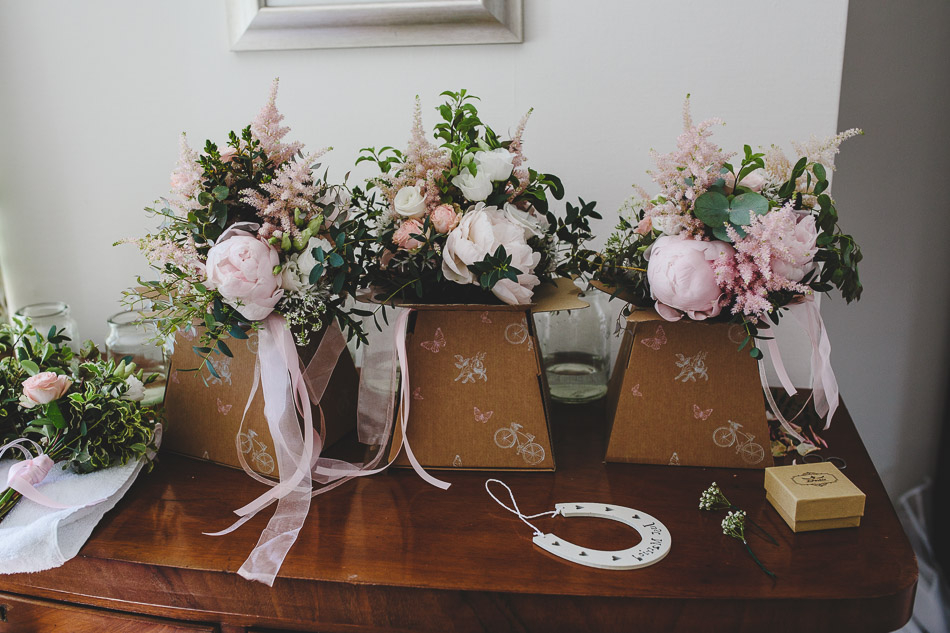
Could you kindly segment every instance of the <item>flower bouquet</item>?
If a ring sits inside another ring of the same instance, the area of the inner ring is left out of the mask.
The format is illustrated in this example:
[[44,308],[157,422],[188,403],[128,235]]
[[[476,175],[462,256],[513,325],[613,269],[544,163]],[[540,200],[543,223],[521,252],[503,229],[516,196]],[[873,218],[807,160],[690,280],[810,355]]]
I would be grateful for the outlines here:
[[[0,493],[0,520],[8,514],[24,496],[42,505],[59,509],[67,507],[49,499],[40,486],[54,465],[82,474],[141,459],[151,460],[156,450],[156,428],[160,420],[159,412],[140,405],[144,396],[143,374],[132,362],[107,360],[89,340],[76,357],[66,343],[68,339],[54,328],[45,337],[27,323],[0,326],[0,396],[0,455],[23,459],[9,468],[6,487]],[[144,379],[146,383],[158,377],[154,375]]]
[[[657,168],[650,173],[661,192],[652,198],[638,186],[636,195],[624,204],[616,231],[608,238],[604,252],[591,260],[589,271],[596,282],[637,307],[654,306],[658,318],[637,314],[631,321],[642,324],[659,319],[648,327],[640,327],[643,347],[630,343],[641,356],[646,348],[658,353],[681,330],[671,324],[682,319],[720,323],[724,337],[740,350],[748,348],[753,359],[764,357],[760,344],[768,350],[784,387],[791,393],[796,392],[781,362],[771,326],[789,313],[802,322],[813,343],[814,402],[818,413],[830,421],[838,402],[837,386],[829,362],[830,345],[814,299],[816,294],[837,288],[848,302],[859,299],[862,289],[857,269],[863,255],[852,237],[840,231],[836,207],[829,193],[829,176],[842,141],[861,133],[856,128],[826,139],[793,145],[800,158],[793,163],[776,145],[758,153],[746,144],[741,155],[727,153],[711,141],[712,128],[723,121],[713,118],[694,125],[687,100],[684,109],[684,131],[677,140],[677,149],[667,154],[653,153]],[[677,380],[708,383],[714,362],[709,349],[677,349]],[[739,449],[746,432],[733,428],[752,425],[752,420],[720,419],[724,430],[717,445]],[[704,420],[717,408],[685,397],[696,410],[682,414]],[[771,399],[761,366],[761,377],[767,398]],[[619,386],[615,397],[624,399]],[[738,378],[729,384],[748,382]]]
[[[577,275],[580,261],[590,255],[583,245],[591,236],[590,219],[599,218],[592,203],[568,204],[562,218],[552,211],[550,198],[563,199],[564,190],[558,177],[529,168],[523,150],[523,135],[530,111],[522,119],[510,139],[504,139],[480,119],[473,94],[446,91],[432,139],[427,137],[418,98],[408,147],[404,152],[390,147],[364,149],[357,163],[374,162],[380,173],[367,181],[366,190],[354,189],[353,199],[375,239],[368,252],[365,279],[374,301],[411,307],[397,325],[396,346],[402,369],[401,427],[397,430],[390,456],[398,454],[404,438],[417,448],[406,451],[405,460],[435,467],[553,469],[546,415],[545,395],[532,311],[582,306],[556,278]],[[446,428],[431,422],[462,419],[476,422]],[[542,293],[556,297],[553,304],[538,303]],[[378,369],[364,365],[363,381]],[[411,404],[412,431],[406,436]],[[379,384],[397,384],[382,375]],[[379,368],[383,374],[393,371],[389,365]]]
[[[158,231],[134,242],[142,249],[159,279],[144,281],[126,299],[133,305],[147,304],[162,336],[177,335],[178,347],[191,347],[199,357],[198,367],[175,367],[190,362],[176,349],[165,399],[170,422],[167,447],[244,468],[253,478],[271,485],[273,490],[242,510],[242,522],[274,500],[293,500],[297,503],[279,503],[268,538],[274,542],[259,544],[240,573],[270,584],[307,513],[312,481],[325,482],[335,477],[321,475],[323,446],[355,423],[356,373],[344,336],[366,340],[360,325],[346,303],[364,274],[356,255],[365,225],[352,217],[345,187],[329,184],[318,163],[325,150],[304,155],[302,143],[284,140],[289,130],[275,104],[278,84],[275,79],[268,101],[253,121],[239,133],[231,132],[224,147],[207,140],[202,153],[191,149],[182,135],[179,161],[171,177],[172,195],[150,211],[162,220]],[[199,371],[208,388],[204,393],[178,375],[184,371]],[[252,406],[260,379],[264,403]],[[280,486],[259,476],[280,474]],[[270,560],[260,553],[270,547]]]

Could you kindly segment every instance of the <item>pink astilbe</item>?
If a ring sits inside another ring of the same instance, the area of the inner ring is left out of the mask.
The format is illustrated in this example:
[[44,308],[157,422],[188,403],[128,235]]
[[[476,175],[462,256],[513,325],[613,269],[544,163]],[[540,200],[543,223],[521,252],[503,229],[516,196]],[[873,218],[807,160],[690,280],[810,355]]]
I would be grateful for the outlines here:
[[178,209],[178,215],[185,217],[189,211],[203,207],[196,199],[201,190],[201,182],[203,175],[203,170],[198,161],[198,152],[192,149],[188,143],[186,135],[183,131],[179,139],[179,157],[170,179],[171,193],[170,205]]
[[[661,189],[661,195],[667,200],[649,211],[649,217],[664,215],[690,215],[695,199],[721,177],[722,165],[734,154],[727,154],[718,146],[709,140],[714,125],[724,125],[723,119],[711,118],[694,125],[689,108],[689,97],[686,98],[683,109],[684,132],[677,138],[677,149],[665,155],[651,150],[651,155],[656,163],[656,169],[648,172]],[[703,224],[691,216],[682,219],[682,223],[691,234],[702,230]]]
[[747,236],[742,237],[730,225],[726,230],[733,242],[736,252],[734,257],[720,257],[714,267],[717,282],[726,295],[731,299],[733,314],[743,314],[755,321],[763,318],[773,309],[768,297],[769,292],[786,291],[802,294],[809,294],[813,292],[809,287],[778,274],[772,266],[773,260],[788,260],[790,252],[788,241],[790,235],[794,235],[798,215],[789,205],[765,215],[754,215],[750,224],[744,227]]
[[427,209],[431,211],[441,204],[439,183],[445,170],[451,167],[451,157],[445,149],[437,146],[428,139],[422,121],[421,102],[418,96],[416,98],[410,137],[405,154],[405,160],[394,175],[385,175],[379,178],[377,184],[391,205],[400,189],[407,186],[418,186],[426,202]]
[[251,125],[251,131],[255,138],[260,141],[262,150],[273,165],[279,165],[289,160],[303,148],[303,144],[298,142],[283,143],[282,139],[289,132],[290,128],[285,126],[280,126],[280,122],[284,119],[284,115],[279,112],[276,106],[276,99],[278,88],[279,78],[275,78],[272,85],[268,101],[256,116]]
[[[142,252],[150,265],[160,272],[162,279],[166,282],[177,282],[184,285],[179,287],[179,291],[183,294],[190,292],[192,281],[205,281],[205,267],[202,259],[196,249],[193,238],[189,236],[184,243],[170,239],[161,233],[157,235],[148,235],[142,238],[121,240],[119,243],[135,244]],[[183,281],[179,280],[177,275],[166,273],[166,266],[170,264],[178,268],[187,279]]]
[[800,156],[806,156],[809,162],[819,162],[827,169],[833,171],[835,167],[835,159],[840,150],[840,146],[844,141],[864,133],[859,128],[852,128],[821,140],[813,135],[808,141],[803,143],[793,142],[793,147]]
[[298,236],[300,231],[294,223],[294,210],[298,208],[305,219],[316,213],[315,201],[324,191],[324,185],[316,183],[312,176],[311,167],[327,150],[322,151],[297,160],[286,162],[277,171],[272,181],[259,185],[264,192],[249,188],[241,191],[241,200],[257,210],[258,214],[265,222],[258,235],[265,239],[272,236],[274,229],[278,228],[293,238]]
[[523,152],[522,138],[525,128],[530,117],[533,112],[533,108],[530,108],[523,116],[518,125],[509,145],[508,150],[512,155],[512,159],[513,173],[518,180],[518,185],[512,192],[508,199],[513,200],[523,193],[530,184],[530,174],[526,164],[526,158]]

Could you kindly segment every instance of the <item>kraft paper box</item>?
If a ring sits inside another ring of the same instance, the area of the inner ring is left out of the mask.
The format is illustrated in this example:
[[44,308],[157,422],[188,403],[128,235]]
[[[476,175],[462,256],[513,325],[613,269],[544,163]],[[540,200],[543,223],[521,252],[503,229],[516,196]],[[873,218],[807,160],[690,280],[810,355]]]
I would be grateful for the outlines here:
[[865,496],[833,463],[819,462],[768,468],[765,472],[764,485],[768,500],[779,513],[793,531],[798,532],[858,526],[864,513]]
[[[425,468],[506,470],[513,469],[555,470],[555,462],[551,442],[547,385],[533,319],[534,312],[584,308],[589,305],[578,299],[579,290],[569,279],[536,288],[535,303],[529,306],[489,305],[400,305],[415,310],[409,320],[406,345],[410,385],[408,440],[415,456]],[[400,445],[401,429],[397,419],[390,455],[391,460]],[[402,466],[409,465],[404,450],[394,464]]]
[[745,336],[743,328],[734,324],[698,322],[685,319],[675,322],[666,321],[653,310],[634,310],[628,318],[622,343],[608,390],[608,414],[612,421],[605,461],[658,464],[761,469],[772,465],[769,431],[757,362],[749,356],[749,347],[737,350]]
[[[220,379],[205,373],[208,382],[207,387],[196,372],[180,371],[198,366],[200,359],[192,349],[198,338],[197,333],[176,335],[175,351],[171,356],[164,403],[167,421],[162,449],[240,469],[237,451],[241,451],[250,467],[262,475],[277,477],[277,469],[273,443],[263,411],[264,407],[263,392],[259,387],[241,429],[241,419],[253,385],[258,338],[256,333],[250,333],[247,340],[232,339],[227,342],[234,358],[216,354],[210,358]],[[326,425],[325,445],[330,446],[355,427],[358,383],[356,368],[348,350],[344,350],[332,374],[321,403]],[[318,336],[308,347],[297,349],[306,368],[320,341]],[[314,427],[320,429],[320,411],[314,406],[312,412]]]

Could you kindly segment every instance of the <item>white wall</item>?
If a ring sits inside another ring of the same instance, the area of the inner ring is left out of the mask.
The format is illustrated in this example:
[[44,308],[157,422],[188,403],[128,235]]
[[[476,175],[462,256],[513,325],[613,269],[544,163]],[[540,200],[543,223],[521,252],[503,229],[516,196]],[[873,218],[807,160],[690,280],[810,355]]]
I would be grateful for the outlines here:
[[[482,117],[499,131],[511,130],[530,106],[537,108],[526,133],[526,152],[533,165],[562,176],[570,196],[596,200],[608,219],[599,227],[601,240],[610,231],[617,209],[635,181],[649,188],[650,147],[668,152],[681,128],[680,110],[685,94],[690,91],[696,119],[719,115],[729,122],[715,137],[725,148],[778,143],[836,132],[847,0],[738,0],[713,6],[704,0],[649,1],[645,0],[525,0],[525,44],[511,45],[229,53],[224,2],[208,0],[114,1],[33,0],[0,4],[0,114],[8,129],[0,159],[0,255],[12,306],[56,298],[72,304],[83,337],[105,338],[105,317],[117,310],[120,291],[147,270],[134,247],[111,248],[113,240],[144,233],[153,223],[140,209],[167,191],[169,174],[177,154],[177,132],[186,130],[195,146],[247,124],[263,102],[272,76],[281,76],[280,107],[297,137],[312,147],[335,146],[327,163],[338,178],[351,167],[360,146],[406,143],[414,94],[421,94],[430,125],[442,89],[465,87],[483,97]],[[793,332],[785,336],[785,358],[800,385],[808,380],[804,338]],[[855,352],[862,344],[840,337],[837,354]]]
[[867,135],[849,142],[843,149],[834,186],[837,206],[866,254],[860,268],[866,293],[860,303],[846,306],[843,301],[824,301],[823,310],[834,348],[833,359],[843,395],[891,495],[899,494],[932,473],[936,462],[940,424],[948,415],[948,353],[950,349],[947,320],[950,309],[950,279],[947,262],[950,227],[950,203],[945,193],[950,166],[950,117],[950,42],[945,35],[950,22],[950,3],[925,0],[895,3],[887,0],[864,0],[850,4],[839,127],[862,126]]

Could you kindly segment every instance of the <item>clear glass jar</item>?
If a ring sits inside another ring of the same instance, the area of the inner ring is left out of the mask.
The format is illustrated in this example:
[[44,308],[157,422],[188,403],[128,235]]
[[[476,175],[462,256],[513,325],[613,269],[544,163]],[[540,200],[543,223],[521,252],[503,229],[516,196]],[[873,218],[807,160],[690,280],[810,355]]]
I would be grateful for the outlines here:
[[22,307],[15,313],[16,317],[28,319],[33,326],[44,338],[48,338],[51,329],[55,328],[57,332],[64,329],[64,333],[70,340],[68,346],[75,351],[79,350],[81,343],[79,339],[78,325],[71,315],[70,307],[62,302],[44,302],[32,304]]
[[580,299],[590,304],[588,308],[534,314],[551,398],[557,402],[570,403],[581,403],[593,401],[606,396],[610,358],[610,321],[607,309],[608,294],[592,289],[579,295]]
[[138,368],[144,370],[144,378],[157,373],[157,378],[146,386],[145,404],[160,403],[164,396],[167,367],[167,356],[165,346],[157,342],[159,334],[156,320],[144,317],[141,312],[132,310],[116,313],[108,319],[109,332],[105,342],[108,357],[118,362],[130,358]]

